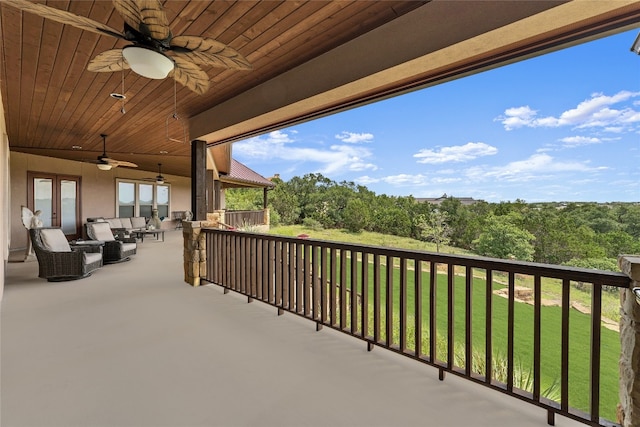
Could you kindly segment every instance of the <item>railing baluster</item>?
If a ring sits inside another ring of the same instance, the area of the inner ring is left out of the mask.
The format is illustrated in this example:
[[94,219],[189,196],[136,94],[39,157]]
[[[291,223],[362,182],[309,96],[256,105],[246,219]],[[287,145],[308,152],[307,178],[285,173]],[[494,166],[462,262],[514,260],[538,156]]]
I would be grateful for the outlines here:
[[294,312],[298,310],[298,306],[296,306],[296,291],[297,273],[296,275],[297,267],[297,243],[289,243],[289,280],[288,287],[289,303],[288,308]]
[[393,307],[394,303],[393,296],[394,295],[393,288],[394,259],[393,256],[387,256],[387,263],[386,286],[386,343],[389,348],[393,345],[393,311],[394,313]]
[[321,297],[321,320],[323,324],[327,324],[327,294],[329,290],[327,286],[327,270],[328,266],[327,261],[327,248],[323,247],[320,247],[321,255],[320,287]]
[[429,315],[429,361],[432,363],[436,363],[437,359],[437,325],[436,321],[437,305],[437,265],[434,261],[430,261],[430,275],[429,296],[430,300]]
[[454,270],[455,266],[450,262],[447,266],[447,278],[448,300],[447,312],[448,316],[447,351],[447,367],[451,370],[454,366],[455,339],[454,330],[455,323],[454,310],[455,297],[454,288],[455,279]]
[[346,271],[348,251],[342,248],[340,252],[340,317],[339,325],[341,330],[343,330],[346,328],[347,318],[347,276]]
[[491,384],[493,379],[493,370],[492,366],[493,360],[492,354],[493,348],[492,339],[493,333],[492,335],[493,303],[493,271],[489,269],[486,269],[485,284],[485,362],[485,384]]
[[407,344],[406,341],[407,313],[407,259],[403,257],[400,260],[400,283],[399,308],[400,312],[399,341],[399,347],[401,352],[405,352]]
[[534,279],[534,338],[533,373],[534,377],[533,390],[533,399],[536,401],[540,401],[541,393],[541,386],[540,382],[541,372],[541,308],[542,304],[541,293],[541,277],[535,274]]
[[362,254],[361,268],[362,286],[361,311],[361,336],[365,338],[370,335],[368,333],[369,325],[368,321],[369,305],[369,273],[368,252],[363,251]]
[[335,326],[338,320],[337,317],[337,297],[336,293],[337,281],[337,252],[335,247],[331,247],[330,252],[330,306],[330,325]]
[[473,269],[467,266],[465,269],[465,306],[466,310],[465,315],[465,374],[470,376],[472,372],[472,289]]
[[295,264],[296,268],[296,279],[295,283],[296,295],[295,302],[296,300],[296,312],[300,313],[304,313],[304,294],[305,274],[304,265],[305,257],[304,246],[301,242],[296,245],[296,260]]
[[590,379],[590,405],[591,421],[595,423],[599,422],[600,414],[600,410],[599,406],[600,400],[600,370],[601,348],[601,335],[602,321],[601,317],[602,301],[602,289],[603,283],[599,281],[592,284],[591,319],[591,345],[590,366],[591,370]]
[[508,279],[508,311],[507,334],[507,389],[509,392],[513,392],[514,372],[514,333],[515,311],[515,276],[513,272],[509,272]]
[[303,279],[303,304],[304,314],[306,317],[310,317],[311,309],[311,293],[311,267],[311,247],[308,243],[302,246],[304,250],[304,256]]
[[321,311],[320,307],[321,303],[320,294],[322,288],[319,282],[320,273],[319,254],[319,248],[314,245],[311,246],[312,256],[311,260],[312,270],[311,276],[312,299],[312,315],[313,319],[317,320],[321,320]]
[[381,338],[380,335],[380,315],[381,302],[380,277],[381,279],[380,270],[380,266],[381,258],[379,254],[375,252],[374,257],[373,271],[374,277],[374,342],[379,343]]
[[282,288],[283,290],[283,267],[284,259],[282,254],[283,252],[283,247],[284,243],[280,241],[276,241],[274,247],[274,252],[275,260],[274,258],[275,276],[275,304],[279,307],[283,307]]
[[414,300],[415,304],[414,308],[415,334],[415,346],[414,355],[419,358],[422,354],[422,262],[416,258],[414,261]]
[[290,242],[283,242],[282,245],[282,307],[289,309],[289,294],[290,270],[290,256],[289,256],[291,244]]
[[568,410],[569,394],[569,325],[570,303],[570,281],[567,279],[563,279],[562,286],[562,320],[561,361],[561,408],[564,412]]
[[354,251],[351,251],[350,276],[351,276],[350,285],[350,307],[351,313],[350,326],[352,335],[357,333],[359,324],[357,320],[358,310],[358,290],[357,263],[358,253]]

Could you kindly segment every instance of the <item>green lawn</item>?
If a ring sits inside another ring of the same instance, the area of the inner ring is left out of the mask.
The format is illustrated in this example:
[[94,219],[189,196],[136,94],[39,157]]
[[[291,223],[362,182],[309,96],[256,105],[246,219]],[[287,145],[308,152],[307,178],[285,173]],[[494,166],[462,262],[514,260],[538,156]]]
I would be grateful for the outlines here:
[[[570,406],[589,412],[590,334],[590,317],[572,309],[570,313],[570,331],[569,392]],[[550,388],[559,381],[561,361],[561,307],[542,307],[541,336],[542,345],[541,366],[542,389]],[[601,416],[615,421],[615,412],[618,401],[618,362],[620,351],[619,333],[602,327],[601,380]],[[516,379],[515,385],[528,389],[527,376],[533,369],[533,305],[516,303],[514,309],[515,323],[514,346],[515,361],[518,377],[525,377],[521,382]],[[472,334],[474,371],[484,375],[485,329],[485,308],[486,294],[484,278],[475,277],[472,286]],[[507,349],[508,301],[504,298],[492,295],[492,355],[495,360],[504,362]],[[465,278],[456,274],[454,281],[454,321],[455,359],[457,365],[464,366],[465,317],[466,313]],[[437,277],[437,359],[447,360],[447,274],[440,271]],[[273,228],[273,234],[288,235],[308,234],[313,238],[354,243],[373,244],[372,239],[381,239],[380,235],[369,233],[363,241],[357,241],[361,235],[329,230],[318,232],[297,227]],[[407,304],[407,349],[415,350],[415,294],[413,265],[410,263],[407,278],[406,298]],[[423,354],[427,354],[429,347],[429,274],[424,265],[422,273],[422,325],[421,346]],[[399,305],[400,291],[400,269],[395,265],[391,284],[393,303],[393,344],[398,345],[400,333]],[[385,324],[386,314],[384,308],[387,292],[386,267],[382,266],[380,271],[381,283],[381,341],[386,339]],[[369,319],[368,335],[373,335],[373,266],[369,257],[368,273]],[[543,295],[557,296],[557,283],[543,281]],[[351,260],[347,259],[345,265],[348,290],[351,286]],[[358,259],[358,294],[362,295],[361,280],[361,261]],[[492,283],[493,290],[506,286],[497,276]],[[396,243],[398,247],[405,247],[401,238],[389,236],[388,241]],[[413,249],[431,250],[422,242],[415,241]],[[586,292],[571,289],[572,300],[577,294]],[[559,389],[549,397],[559,398]],[[347,313],[347,326],[350,326],[350,313]],[[482,271],[475,270],[474,275],[483,275]],[[358,312],[358,323],[362,318],[362,313]],[[338,265],[338,281],[340,277],[340,270]]]

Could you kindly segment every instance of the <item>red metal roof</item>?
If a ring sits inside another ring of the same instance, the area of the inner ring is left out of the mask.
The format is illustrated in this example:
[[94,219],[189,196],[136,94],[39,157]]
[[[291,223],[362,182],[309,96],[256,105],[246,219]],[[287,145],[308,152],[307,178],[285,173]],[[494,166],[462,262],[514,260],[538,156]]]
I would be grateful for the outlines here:
[[239,186],[262,187],[275,187],[275,184],[243,164],[232,158],[231,163],[230,172],[225,175],[220,174],[220,181],[230,184]]

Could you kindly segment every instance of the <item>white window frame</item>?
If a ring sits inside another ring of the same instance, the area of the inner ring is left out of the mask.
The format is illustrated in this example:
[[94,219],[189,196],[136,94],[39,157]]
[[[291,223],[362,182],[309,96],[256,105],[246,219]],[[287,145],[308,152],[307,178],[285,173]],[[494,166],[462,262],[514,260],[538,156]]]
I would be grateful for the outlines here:
[[152,209],[157,209],[158,204],[157,199],[157,195],[158,187],[166,187],[168,190],[168,198],[167,209],[170,214],[171,210],[171,185],[166,183],[160,184],[148,181],[122,178],[116,178],[116,192],[115,196],[116,212],[116,217],[120,217],[120,199],[119,195],[121,183],[134,184],[134,216],[140,216],[140,190],[139,192],[140,185],[148,185],[152,186]]

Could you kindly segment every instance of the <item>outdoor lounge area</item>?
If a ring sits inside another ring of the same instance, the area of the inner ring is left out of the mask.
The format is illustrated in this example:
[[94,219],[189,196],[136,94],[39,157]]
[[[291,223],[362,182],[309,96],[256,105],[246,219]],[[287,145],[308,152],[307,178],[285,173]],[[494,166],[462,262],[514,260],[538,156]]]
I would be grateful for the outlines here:
[[[369,353],[365,343],[326,328],[316,333],[314,323],[292,315],[277,316],[277,309],[258,302],[247,304],[246,298],[233,293],[225,294],[219,286],[190,287],[182,278],[182,231],[167,231],[165,244],[151,240],[140,246],[133,262],[105,266],[84,280],[52,284],[37,278],[37,262],[8,264],[2,312],[1,394],[1,422],[3,426],[411,426],[546,426],[546,411],[451,375],[439,382],[437,370],[379,348]],[[556,416],[556,426],[578,426],[582,423]]]

